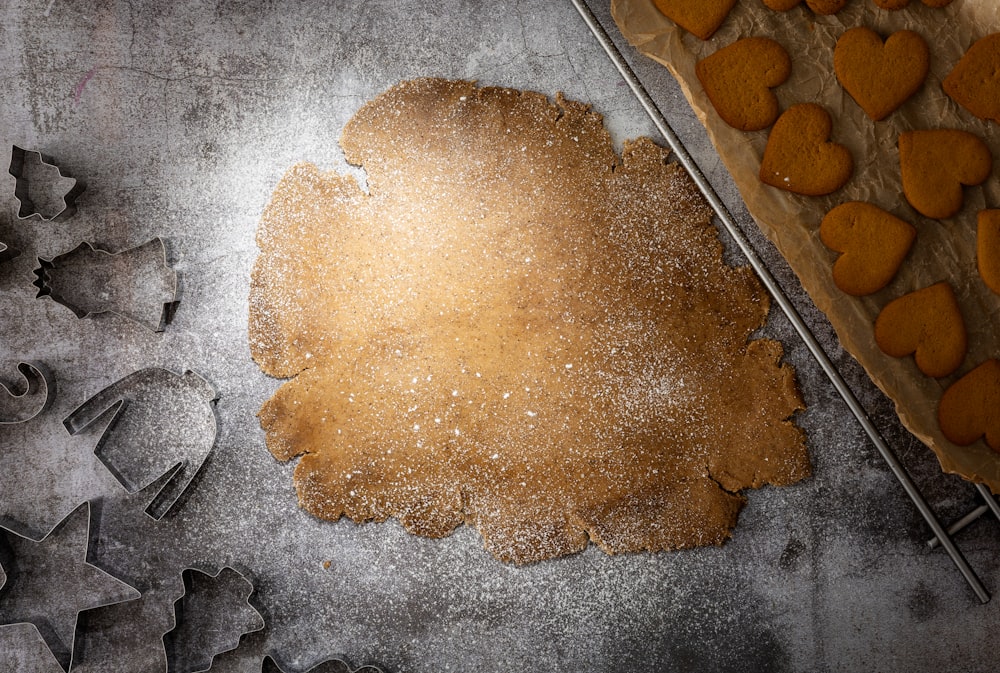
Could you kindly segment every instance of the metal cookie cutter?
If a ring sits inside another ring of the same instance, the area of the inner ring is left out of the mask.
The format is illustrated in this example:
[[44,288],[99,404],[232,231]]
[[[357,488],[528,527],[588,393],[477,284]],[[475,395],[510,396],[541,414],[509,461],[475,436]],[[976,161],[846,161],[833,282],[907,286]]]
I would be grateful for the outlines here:
[[49,161],[39,152],[24,149],[14,145],[12,149],[9,173],[15,177],[15,196],[19,202],[18,219],[26,219],[37,216],[44,221],[50,221],[60,216],[69,217],[75,210],[75,199],[84,189],[84,185],[73,178],[64,175],[57,165]]
[[144,511],[155,519],[160,519],[174,506],[192,483],[214,446],[217,430],[214,403],[219,398],[212,385],[191,370],[180,374],[161,368],[147,368],[128,375],[94,395],[66,417],[62,422],[71,435],[76,435],[103,419],[105,424],[94,450],[99,459],[130,493],[141,489],[168,472],[174,473]]
[[87,562],[90,537],[91,512],[90,503],[86,502],[71,512],[46,535],[36,541],[0,525],[0,582],[0,624],[15,624],[28,623],[34,625],[61,667],[67,672],[72,666],[79,616],[84,611],[136,599],[141,595],[136,589]]
[[0,425],[18,423],[30,421],[47,408],[51,400],[51,392],[49,382],[51,378],[44,366],[39,363],[22,362],[17,365],[18,371],[25,382],[24,392],[18,394],[0,382]]
[[0,628],[0,671],[11,672],[51,673],[55,671],[61,671],[61,667],[48,647],[35,626],[29,623],[7,625]]
[[116,253],[110,253],[85,242],[68,252],[48,260],[38,258],[40,266],[34,272],[37,278],[34,284],[39,290],[37,297],[47,296],[70,309],[79,318],[109,312],[119,314],[156,332],[162,331],[174,309],[177,286],[177,273],[167,264],[165,246],[158,236],[139,246]]
[[20,251],[10,247],[2,241],[0,241],[0,262],[3,262],[12,259],[16,257],[20,254]]
[[216,656],[237,648],[243,635],[262,630],[265,625],[263,617],[249,602],[255,590],[253,585],[243,574],[231,567],[225,567],[213,574],[194,568],[185,569],[182,574],[184,581],[184,593],[174,602],[175,626],[163,636],[168,673],[200,673],[210,669]]
[[[356,669],[352,668],[348,663],[342,660],[333,658],[335,659],[328,659],[308,669],[305,673],[384,673],[381,668],[371,665],[366,665]],[[261,673],[292,673],[287,672],[278,665],[275,660],[268,656],[262,662]]]
[[[142,593],[139,599],[88,612],[83,618],[77,660],[73,665],[83,671],[109,673],[126,669],[131,672],[165,672],[166,662],[162,637],[174,624],[173,602],[176,596],[183,593],[183,580],[179,572],[157,572],[155,568],[185,566],[173,563],[175,550],[168,549],[160,522],[149,517],[143,510],[144,506],[173,474],[168,473],[141,491],[130,494],[123,491],[99,499],[100,515],[95,517],[92,553],[130,582]],[[0,672],[6,673],[2,660],[0,655]],[[9,669],[21,671],[25,667]]]

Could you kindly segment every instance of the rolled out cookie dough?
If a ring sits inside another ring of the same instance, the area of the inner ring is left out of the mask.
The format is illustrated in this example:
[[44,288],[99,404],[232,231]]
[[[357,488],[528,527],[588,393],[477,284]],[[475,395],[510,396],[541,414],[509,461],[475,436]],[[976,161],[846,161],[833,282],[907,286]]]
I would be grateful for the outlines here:
[[259,411],[268,447],[281,461],[299,457],[294,478],[301,506],[320,518],[382,521],[395,516],[413,534],[442,537],[464,522],[475,526],[496,558],[521,564],[579,551],[591,540],[608,553],[678,548],[723,542],[731,533],[747,487],[795,482],[810,473],[802,431],[789,419],[802,405],[790,366],[780,364],[780,343],[747,338],[765,319],[770,303],[750,271],[725,265],[709,209],[686,174],[647,138],[627,143],[619,158],[600,116],[579,103],[535,93],[436,79],[401,82],[363,107],[345,126],[341,142],[348,161],[366,170],[367,192],[353,178],[299,163],[278,184],[259,225],[250,299],[249,340],[254,361],[270,376],[290,378]]

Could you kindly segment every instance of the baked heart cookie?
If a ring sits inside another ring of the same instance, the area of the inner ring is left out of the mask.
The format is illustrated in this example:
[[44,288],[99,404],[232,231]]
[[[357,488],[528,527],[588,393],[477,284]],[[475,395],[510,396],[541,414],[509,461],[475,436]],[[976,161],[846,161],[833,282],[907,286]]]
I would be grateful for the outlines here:
[[949,375],[961,365],[967,351],[967,332],[958,304],[951,287],[947,282],[940,282],[895,299],[884,307],[875,321],[875,341],[884,353],[893,357],[904,357],[913,354],[918,368],[926,375],[937,378]]
[[983,140],[970,132],[954,129],[911,130],[900,134],[898,143],[903,192],[911,206],[928,218],[945,219],[958,213],[963,203],[963,187],[981,184],[991,175],[993,160],[990,150]]
[[977,117],[1000,123],[1000,33],[995,33],[980,39],[974,43],[942,82],[943,90],[956,102]]
[[833,265],[833,279],[838,288],[849,295],[858,296],[870,294],[883,288],[893,279],[915,240],[917,232],[911,224],[870,203],[854,201],[842,204],[831,210],[823,219],[820,226],[820,238],[827,247],[841,254]]
[[834,51],[834,70],[837,78],[843,87],[873,121],[882,120],[901,105],[920,89],[928,73],[930,61],[929,49],[925,40],[914,31],[902,30],[891,34],[884,42],[879,34],[866,27],[855,27],[843,33],[836,43]]
[[735,4],[737,0],[653,0],[655,6],[660,12],[679,26],[703,40],[708,40],[722,24]]
[[977,231],[977,265],[982,281],[994,292],[1000,295],[1000,210],[994,209],[983,210],[978,214]]
[[[834,14],[844,7],[849,0],[805,0],[807,5],[814,13],[822,15],[829,15]],[[788,11],[801,4],[802,0],[763,0],[764,4],[771,9],[778,11]]]
[[970,445],[982,437],[993,450],[1000,451],[1000,362],[996,359],[989,359],[956,381],[944,393],[939,404],[938,418],[941,431],[948,440],[960,446]]
[[765,149],[759,173],[760,180],[772,186],[798,194],[816,196],[830,194],[846,184],[853,173],[853,159],[848,148],[830,141],[832,120],[828,112],[820,106],[811,103],[793,105],[779,117],[771,130]]
[[749,37],[737,41],[719,50],[698,62],[696,66],[696,74],[710,100],[721,118],[729,125],[744,131],[757,131],[771,126],[777,118],[780,110],[777,98],[771,89],[787,81],[791,71],[791,60],[786,50],[776,41],[762,37]]

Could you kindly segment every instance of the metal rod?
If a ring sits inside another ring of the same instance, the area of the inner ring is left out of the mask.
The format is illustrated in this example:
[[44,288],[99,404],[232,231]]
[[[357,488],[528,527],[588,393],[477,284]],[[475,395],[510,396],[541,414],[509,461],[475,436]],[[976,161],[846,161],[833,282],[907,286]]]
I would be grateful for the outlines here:
[[[955,522],[947,528],[947,533],[952,536],[960,531],[987,512],[989,509],[985,504],[977,507]],[[927,541],[928,547],[935,548],[940,545],[940,541],[936,536]]]
[[858,400],[821,347],[790,301],[747,241],[724,204],[607,33],[583,0],[571,0],[577,10],[630,88],[681,164],[685,168],[717,214],[720,220],[764,285],[791,323],[811,353],[886,462],[976,595],[982,603],[989,602],[990,595],[960,551],[954,544],[908,474],[872,423]]
[[986,504],[998,520],[1000,520],[1000,503],[998,503],[990,489],[985,485],[977,482],[976,487],[978,491],[983,498]]
[[[965,528],[988,511],[992,511],[994,516],[1000,519],[1000,503],[997,502],[989,488],[979,482],[975,486],[986,503],[979,506],[971,511],[948,527],[947,531],[949,535],[953,535]],[[927,545],[931,548],[939,546],[940,542],[936,536],[927,541]]]

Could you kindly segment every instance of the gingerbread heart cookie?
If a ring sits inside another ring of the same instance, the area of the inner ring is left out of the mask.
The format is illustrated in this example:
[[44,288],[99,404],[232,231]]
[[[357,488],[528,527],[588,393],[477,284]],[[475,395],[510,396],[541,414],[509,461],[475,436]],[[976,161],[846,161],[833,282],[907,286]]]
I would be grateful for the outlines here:
[[735,4],[737,0],[654,0],[654,4],[660,12],[679,26],[703,40],[709,39],[722,24]]
[[791,60],[786,50],[778,43],[768,38],[749,36],[719,50],[697,63],[696,74],[706,93],[720,117],[729,125],[744,131],[757,131],[771,126],[777,118],[780,110],[777,98],[771,89],[785,82],[791,71]]
[[989,359],[952,384],[943,394],[938,409],[938,418],[941,431],[949,441],[962,446],[970,445],[982,437],[993,450],[1000,451],[1000,362],[996,359]]
[[942,82],[943,90],[956,102],[977,117],[1000,123],[1000,33],[994,33],[975,42]]
[[977,227],[977,265],[982,281],[994,292],[1000,295],[1000,210],[995,209],[983,210],[978,214]]
[[875,320],[875,341],[884,353],[893,357],[903,357],[913,354],[918,368],[926,375],[937,378],[949,375],[959,367],[964,359],[967,347],[967,335],[965,325],[956,299],[950,285],[944,281],[897,298],[885,306]]
[[979,185],[991,175],[993,160],[989,147],[978,136],[966,131],[954,129],[934,129],[904,132],[900,135],[898,143],[903,191],[909,203],[920,213],[930,218],[943,219],[953,216],[961,209],[964,197],[963,186]]
[[[834,14],[844,7],[849,0],[805,0],[808,7],[815,13],[821,15],[829,15]],[[778,11],[788,11],[801,4],[802,0],[763,0],[764,4],[771,9]]]
[[901,30],[890,35],[884,42],[879,34],[866,27],[855,27],[843,33],[836,43],[834,51],[834,70],[837,78],[843,87],[873,121],[882,120],[917,92],[926,78],[929,69],[930,55],[926,41],[917,33],[907,30]]
[[916,236],[916,229],[907,222],[870,203],[856,201],[842,204],[831,210],[823,219],[820,226],[820,238],[827,247],[841,254],[833,265],[833,279],[838,288],[850,295],[859,296],[870,294],[882,289],[893,279],[911,247]]
[[853,159],[848,148],[830,141],[832,120],[828,112],[820,106],[812,103],[793,105],[779,117],[771,131],[764,151],[759,174],[761,181],[772,186],[802,195],[815,196],[830,194],[846,184],[853,173]]

